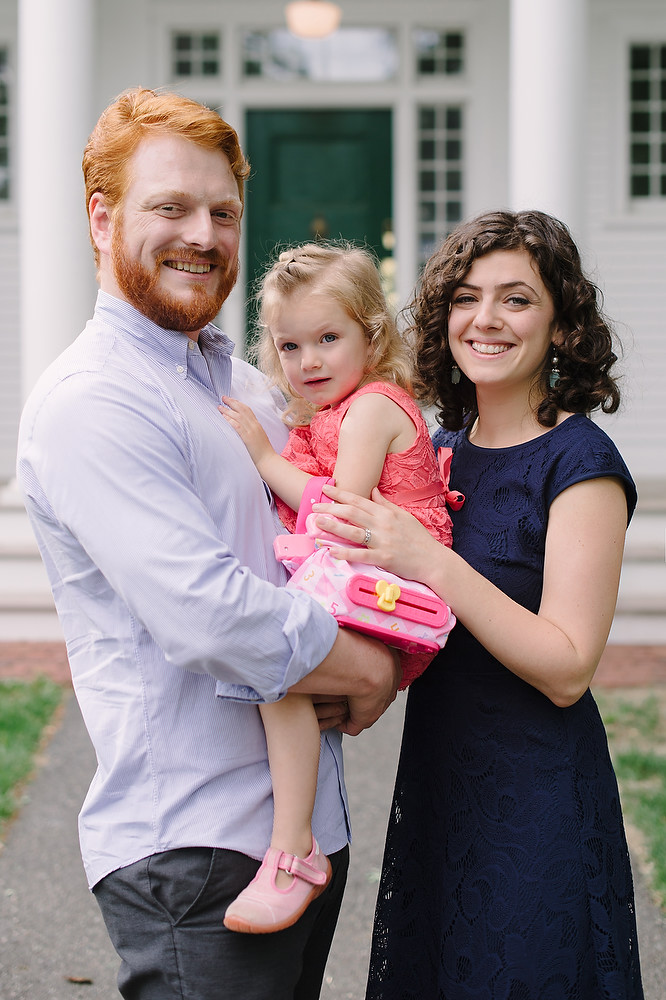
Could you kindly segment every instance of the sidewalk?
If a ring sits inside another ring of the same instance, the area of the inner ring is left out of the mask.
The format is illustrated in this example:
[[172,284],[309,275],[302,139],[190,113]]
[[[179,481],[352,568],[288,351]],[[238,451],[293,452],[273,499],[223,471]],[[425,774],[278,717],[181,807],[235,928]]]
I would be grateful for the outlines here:
[[[118,962],[107,937],[97,906],[86,885],[77,843],[76,817],[94,768],[94,756],[71,689],[64,650],[61,644],[0,644],[0,676],[28,678],[42,672],[68,687],[57,730],[46,748],[19,815],[7,832],[4,849],[0,852],[0,1000],[119,1000],[115,984]],[[374,903],[400,735],[403,698],[368,732],[345,742],[346,773],[354,824],[354,845],[349,883],[322,993],[322,1000],[359,1000],[363,998]],[[635,863],[637,911],[646,1000],[663,1000],[666,980],[666,921],[651,901]],[[644,686],[666,683],[666,648],[612,647],[597,675],[600,686]]]

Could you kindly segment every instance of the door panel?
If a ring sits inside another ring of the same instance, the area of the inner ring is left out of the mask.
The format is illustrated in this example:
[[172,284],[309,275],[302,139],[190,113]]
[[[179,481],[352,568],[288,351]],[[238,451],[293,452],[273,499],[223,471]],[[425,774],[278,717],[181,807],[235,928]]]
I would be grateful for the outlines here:
[[342,238],[365,245],[380,255],[382,234],[391,224],[391,112],[383,109],[302,111],[251,110],[247,114],[247,151],[252,167],[246,198],[247,270],[250,289],[274,257],[277,248],[294,243],[301,243],[320,236],[335,239]]

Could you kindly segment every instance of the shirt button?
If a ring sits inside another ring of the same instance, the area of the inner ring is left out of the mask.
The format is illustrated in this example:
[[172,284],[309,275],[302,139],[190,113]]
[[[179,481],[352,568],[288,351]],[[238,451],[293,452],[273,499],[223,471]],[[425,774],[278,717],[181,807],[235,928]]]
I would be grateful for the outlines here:
[[188,348],[191,352],[192,351],[196,349],[196,345],[194,341],[188,339]]
[[180,374],[184,373],[186,369],[183,365],[178,365],[176,368],[177,373]]

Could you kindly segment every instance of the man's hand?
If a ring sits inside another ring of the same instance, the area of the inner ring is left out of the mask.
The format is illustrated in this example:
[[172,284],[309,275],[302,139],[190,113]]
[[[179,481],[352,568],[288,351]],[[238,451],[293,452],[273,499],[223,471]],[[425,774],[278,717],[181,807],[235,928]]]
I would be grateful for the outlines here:
[[401,670],[397,651],[350,629],[340,629],[335,643],[325,660],[291,690],[313,694],[321,729],[336,728],[349,735],[356,735],[373,725],[395,699],[401,678]]

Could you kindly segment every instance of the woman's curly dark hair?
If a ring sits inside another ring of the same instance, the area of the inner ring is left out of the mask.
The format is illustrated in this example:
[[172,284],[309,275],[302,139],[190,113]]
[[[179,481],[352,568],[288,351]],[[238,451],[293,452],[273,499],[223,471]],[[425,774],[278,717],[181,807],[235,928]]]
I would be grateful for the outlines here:
[[607,414],[618,410],[620,395],[616,381],[609,373],[617,358],[613,350],[613,333],[602,312],[600,290],[583,275],[579,253],[568,229],[563,223],[540,211],[499,211],[480,215],[457,227],[427,262],[419,286],[406,310],[408,332],[417,356],[417,393],[424,402],[439,407],[438,422],[452,431],[472,424],[477,415],[475,386],[463,373],[457,386],[451,383],[452,357],[448,342],[448,319],[453,293],[466,276],[475,260],[496,250],[525,250],[531,257],[554,302],[555,319],[564,340],[556,348],[560,378],[555,388],[549,386],[552,352],[545,359],[538,389],[537,419],[543,427],[555,426],[558,411],[589,413],[599,407]]

